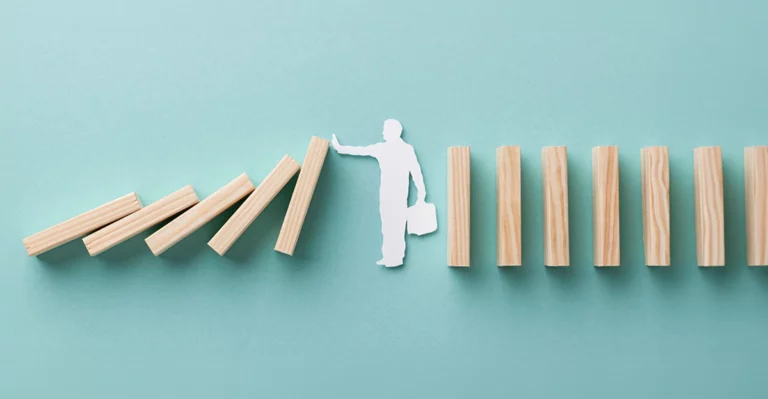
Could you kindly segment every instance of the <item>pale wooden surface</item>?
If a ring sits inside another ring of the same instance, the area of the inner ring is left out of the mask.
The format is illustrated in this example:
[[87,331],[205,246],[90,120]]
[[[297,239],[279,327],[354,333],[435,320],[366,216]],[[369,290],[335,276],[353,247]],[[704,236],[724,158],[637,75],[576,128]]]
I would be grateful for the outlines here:
[[300,165],[292,157],[285,155],[277,165],[249,196],[245,201],[207,244],[220,255],[224,255],[234,243],[253,222],[289,181],[300,170]]
[[254,186],[246,174],[242,174],[238,177],[203,200],[170,222],[148,237],[145,241],[151,250],[156,256],[161,254],[174,245],[195,231],[254,190]]
[[54,248],[92,232],[141,209],[142,205],[136,193],[131,193],[103,205],[26,238],[23,241],[29,256],[37,256]]
[[91,256],[97,255],[133,237],[149,228],[198,203],[199,199],[192,186],[188,185],[177,191],[145,207],[136,212],[85,237],[83,241]]
[[274,250],[292,256],[296,246],[322,169],[330,143],[324,139],[313,136],[310,142],[292,197],[283,222]]
[[618,146],[599,146],[592,149],[593,185],[593,253],[595,266],[620,266],[620,226],[619,203],[619,177]]
[[520,146],[503,146],[498,148],[496,152],[497,180],[496,184],[497,194],[497,266],[522,266],[521,229],[521,177]]
[[663,146],[641,148],[641,175],[643,236],[645,255],[645,262],[647,266],[670,266],[670,213],[669,190],[669,163],[668,148]]
[[768,266],[768,146],[746,147],[744,151],[745,173],[745,187],[747,235],[747,265],[752,266]]
[[447,265],[455,267],[470,267],[470,147],[449,147],[447,153],[448,165],[448,226]]
[[724,266],[725,262],[724,234],[724,213],[722,164],[721,151],[720,147],[701,147],[694,149],[694,183],[697,259],[699,266]]
[[569,266],[569,228],[567,147],[563,146],[556,146],[552,147],[543,147],[542,152],[543,211],[544,233],[544,262],[546,266]]

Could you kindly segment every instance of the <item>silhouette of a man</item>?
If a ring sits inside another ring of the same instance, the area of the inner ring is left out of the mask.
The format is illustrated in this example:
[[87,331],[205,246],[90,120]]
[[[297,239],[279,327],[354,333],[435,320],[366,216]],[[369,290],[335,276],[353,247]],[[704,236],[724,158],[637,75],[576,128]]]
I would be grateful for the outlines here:
[[342,146],[333,134],[332,146],[338,153],[361,156],[370,156],[376,158],[379,164],[381,172],[380,193],[380,210],[383,241],[382,249],[383,257],[377,264],[389,267],[402,266],[405,253],[405,234],[408,204],[408,194],[411,176],[418,191],[418,201],[424,201],[426,197],[425,187],[421,170],[413,147],[401,139],[402,126],[397,120],[389,119],[384,122],[383,131],[384,142],[366,146]]

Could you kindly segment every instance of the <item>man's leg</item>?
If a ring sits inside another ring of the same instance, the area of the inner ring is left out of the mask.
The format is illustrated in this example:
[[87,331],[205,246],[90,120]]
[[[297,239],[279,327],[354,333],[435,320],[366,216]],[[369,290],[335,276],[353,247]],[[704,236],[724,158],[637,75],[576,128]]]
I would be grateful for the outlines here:
[[382,209],[381,215],[383,242],[382,248],[383,258],[379,263],[389,267],[399,266],[402,265],[405,254],[406,245],[405,240],[405,234],[407,214],[407,207],[396,207],[399,209]]

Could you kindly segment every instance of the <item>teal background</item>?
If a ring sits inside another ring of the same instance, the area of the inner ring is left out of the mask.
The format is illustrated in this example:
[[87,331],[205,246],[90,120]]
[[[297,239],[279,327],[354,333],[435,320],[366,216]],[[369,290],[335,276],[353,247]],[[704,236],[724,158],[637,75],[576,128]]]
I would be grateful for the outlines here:
[[[765,398],[768,318],[768,270],[745,267],[743,146],[768,143],[768,3],[759,0],[533,1],[182,1],[3,1],[0,8],[0,167],[3,175],[0,286],[0,398],[384,398],[721,397]],[[149,232],[93,259],[78,241],[34,259],[25,256],[23,237],[134,190],[147,204],[189,183],[205,197],[244,171],[259,183],[285,153],[302,160],[311,135],[337,135],[344,144],[376,143],[385,118],[401,119],[423,165],[429,200],[437,205],[441,227],[435,235],[409,238],[406,267],[392,270],[373,265],[379,257],[378,174],[375,161],[329,155],[294,258],[272,251],[290,195],[285,189],[223,259],[204,245],[232,211],[218,218],[157,259],[142,242]],[[705,145],[722,145],[725,181],[727,268],[696,268],[693,213],[692,148]],[[672,268],[653,269],[643,266],[638,150],[649,145],[669,145],[671,161]],[[591,146],[620,145],[622,267],[601,271],[592,267]],[[543,268],[540,151],[544,145],[568,145],[572,268],[552,270]],[[523,268],[500,269],[495,266],[495,147],[517,143],[523,148]],[[446,147],[472,145],[472,268],[455,270],[446,266]]]

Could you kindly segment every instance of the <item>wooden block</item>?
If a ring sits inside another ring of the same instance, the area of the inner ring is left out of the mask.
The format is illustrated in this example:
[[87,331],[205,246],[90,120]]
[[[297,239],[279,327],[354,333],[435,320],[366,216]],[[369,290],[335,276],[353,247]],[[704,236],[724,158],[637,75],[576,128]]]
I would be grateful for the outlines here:
[[313,136],[311,140],[289,204],[274,251],[277,251],[292,256],[296,246],[320,175],[329,146],[329,141]]
[[136,193],[131,193],[126,195],[45,230],[30,236],[23,240],[29,256],[36,256],[61,245],[85,235],[141,209],[142,205]]
[[195,231],[254,190],[254,186],[246,174],[242,174],[238,177],[173,220],[148,237],[145,241],[154,255],[158,256],[177,243]]
[[229,219],[207,244],[220,255],[224,255],[234,243],[253,222],[289,181],[300,169],[299,163],[286,154],[278,164]]
[[192,186],[188,185],[173,193],[116,222],[109,225],[85,237],[83,241],[89,253],[94,256],[135,236],[149,228],[198,203],[199,199]]
[[470,147],[449,147],[447,152],[448,164],[448,241],[447,262],[448,266],[461,267],[470,267]]
[[647,266],[670,266],[670,237],[669,164],[668,148],[664,146],[641,148],[641,171],[643,236],[645,255],[645,262]]
[[555,146],[542,148],[543,213],[544,229],[544,262],[546,266],[569,266],[569,228],[567,147],[563,146]]
[[747,265],[752,266],[768,266],[768,146],[746,147],[744,151],[745,169],[745,186],[747,234]]
[[522,266],[521,229],[521,155],[519,146],[504,146],[496,149],[497,179],[496,183],[497,195],[497,266]]
[[619,179],[618,146],[599,146],[592,149],[593,183],[593,246],[594,266],[620,266],[620,241],[619,190]]
[[694,178],[697,260],[699,266],[724,266],[725,262],[724,233],[724,211],[722,165],[721,151],[720,147],[699,147],[694,150]]

